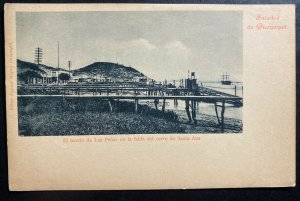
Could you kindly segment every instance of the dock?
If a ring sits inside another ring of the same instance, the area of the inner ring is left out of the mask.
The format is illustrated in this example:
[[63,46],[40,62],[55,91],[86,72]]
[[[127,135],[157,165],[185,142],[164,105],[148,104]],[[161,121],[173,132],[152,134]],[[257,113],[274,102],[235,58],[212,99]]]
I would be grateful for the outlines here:
[[[190,123],[197,124],[196,113],[196,104],[203,102],[214,104],[215,108],[216,118],[223,133],[224,129],[225,103],[227,103],[240,108],[243,104],[243,98],[241,97],[225,93],[215,90],[200,86],[193,90],[186,88],[171,88],[164,86],[154,86],[126,83],[113,83],[109,84],[105,84],[84,84],[46,85],[22,85],[18,86],[18,98],[32,97],[47,98],[52,97],[75,98],[94,98],[108,101],[110,112],[114,111],[113,101],[118,100],[133,100],[135,104],[135,112],[138,113],[139,100],[146,100],[153,101],[156,109],[158,109],[158,103],[162,100],[162,111],[165,112],[166,104],[166,100],[174,100],[174,105],[179,100],[185,101],[185,110]],[[221,111],[217,110],[221,107]]]

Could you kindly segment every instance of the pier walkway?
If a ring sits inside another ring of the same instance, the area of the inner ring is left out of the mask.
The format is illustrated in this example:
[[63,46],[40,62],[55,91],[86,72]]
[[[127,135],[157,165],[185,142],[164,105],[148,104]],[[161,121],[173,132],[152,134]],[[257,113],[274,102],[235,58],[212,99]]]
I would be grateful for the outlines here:
[[[135,85],[137,86],[132,86],[124,84],[120,85],[93,85],[89,84],[87,85],[24,85],[18,86],[18,98],[33,97],[46,98],[53,97],[76,98],[92,98],[103,99],[108,101],[111,113],[113,110],[113,106],[112,102],[115,100],[133,100],[135,103],[135,111],[137,114],[138,110],[139,100],[149,100],[154,101],[155,108],[158,109],[158,104],[161,99],[162,103],[162,111],[165,112],[166,104],[166,100],[174,100],[174,104],[178,104],[177,101],[180,100],[185,101],[185,109],[190,123],[197,124],[196,113],[196,105],[200,102],[205,102],[215,104],[215,112],[220,127],[224,132],[224,123],[225,103],[232,104],[233,106],[240,107],[243,105],[243,98],[211,89],[207,88],[201,86],[194,90],[183,88],[170,88],[163,86],[149,86],[147,85],[143,86]],[[218,108],[222,108],[219,115]]]

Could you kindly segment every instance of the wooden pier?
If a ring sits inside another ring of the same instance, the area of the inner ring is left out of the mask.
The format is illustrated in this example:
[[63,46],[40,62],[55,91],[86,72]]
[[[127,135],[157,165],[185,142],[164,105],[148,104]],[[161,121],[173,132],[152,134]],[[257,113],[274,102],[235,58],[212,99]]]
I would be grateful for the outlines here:
[[[115,100],[133,100],[135,104],[135,113],[138,113],[139,100],[149,100],[154,102],[156,110],[158,107],[158,103],[162,100],[162,111],[165,112],[166,104],[166,100],[174,100],[174,103],[179,100],[185,101],[185,109],[190,123],[197,124],[196,113],[196,107],[197,103],[202,102],[207,102],[215,104],[215,110],[217,119],[222,132],[224,132],[224,123],[225,103],[230,102],[238,101],[242,101],[242,97],[226,96],[219,96],[197,95],[180,95],[176,96],[172,95],[164,96],[166,95],[113,95],[87,94],[83,95],[77,94],[53,94],[55,95],[49,94],[28,94],[26,95],[18,95],[19,98],[26,97],[32,97],[47,98],[52,97],[75,98],[94,98],[103,100],[107,100],[109,105],[109,111],[112,112],[114,111],[114,105],[111,103]],[[218,108],[221,107],[221,113],[219,114]]]
[[[187,88],[169,88],[163,85],[159,86],[153,86],[137,84],[119,83],[112,83],[110,84],[80,84],[52,85],[26,85],[18,86],[18,94],[21,95],[31,94],[44,95],[83,95],[87,94],[98,95],[110,95],[114,94],[119,95],[130,95],[134,96],[138,95],[155,96],[209,96],[230,97],[234,98],[239,96],[232,95],[208,88],[200,86],[195,90],[191,90]],[[238,99],[232,99],[226,102],[236,106],[242,106],[242,98]]]
[[[139,100],[146,100],[153,101],[155,108],[158,109],[158,103],[162,100],[162,111],[165,112],[166,108],[166,100],[173,100],[174,104],[178,104],[178,100],[181,100],[185,102],[185,110],[190,123],[197,124],[196,114],[196,107],[200,102],[204,102],[214,104],[217,120],[223,133],[224,130],[225,103],[227,103],[240,108],[243,104],[243,98],[201,86],[200,86],[193,90],[187,88],[179,87],[170,88],[164,85],[149,85],[137,83],[101,83],[96,84],[91,83],[87,84],[43,85],[22,85],[18,86],[18,98],[27,97],[32,97],[47,98],[52,97],[75,98],[90,98],[103,99],[108,101],[109,109],[110,113],[114,111],[114,105],[112,104],[114,100],[130,100],[134,101],[136,114],[138,111]],[[217,109],[221,107],[221,112]]]

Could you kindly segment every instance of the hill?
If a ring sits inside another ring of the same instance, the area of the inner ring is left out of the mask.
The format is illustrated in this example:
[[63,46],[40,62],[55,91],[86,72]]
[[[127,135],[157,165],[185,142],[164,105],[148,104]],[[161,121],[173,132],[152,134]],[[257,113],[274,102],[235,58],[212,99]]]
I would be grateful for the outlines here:
[[[29,71],[33,71],[40,74],[45,74],[47,70],[57,70],[57,68],[55,67],[47,66],[43,64],[40,64],[38,65],[34,63],[24,61],[17,59],[17,66],[18,74],[25,73],[23,72]],[[64,68],[60,68],[58,69],[62,71],[66,71],[68,70],[62,69]]]
[[45,71],[40,68],[37,64],[32,63],[20,60],[17,60],[17,69],[18,75],[22,74],[23,73],[27,73],[25,72],[30,71],[40,74],[42,74],[47,73]]
[[27,62],[21,60],[17,60],[17,74],[18,82],[21,81],[25,81],[29,82],[30,79],[35,78],[41,79],[43,77],[41,76],[46,74],[46,72],[42,69],[38,65],[33,63]]
[[[96,62],[90,65],[71,71],[71,75],[76,76],[81,76],[85,75],[87,77],[95,76],[95,75],[106,78],[110,80],[123,80],[132,81],[137,79],[146,78],[144,74],[135,69],[131,67],[127,67],[123,65],[107,62]],[[29,76],[29,78],[42,78],[43,75],[46,75],[49,70],[57,70],[57,68],[41,64],[39,65],[33,63],[20,60],[17,60],[17,70],[18,78],[22,80],[27,80]],[[60,72],[67,72],[67,70],[60,68]]]
[[145,78],[146,76],[142,73],[135,69],[131,67],[127,67],[123,65],[107,62],[96,62],[87,66],[73,71],[73,75],[76,76],[83,75],[83,74],[91,76],[92,74],[96,75],[100,75],[107,78],[112,79],[132,80],[138,78]]

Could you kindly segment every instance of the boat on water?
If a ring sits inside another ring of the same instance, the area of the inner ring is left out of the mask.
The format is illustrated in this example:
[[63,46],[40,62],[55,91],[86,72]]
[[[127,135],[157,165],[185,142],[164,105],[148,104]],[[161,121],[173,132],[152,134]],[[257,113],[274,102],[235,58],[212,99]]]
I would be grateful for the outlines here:
[[231,80],[229,80],[229,76],[226,71],[226,74],[223,73],[221,82],[223,86],[224,85],[231,85],[232,81],[231,83]]

